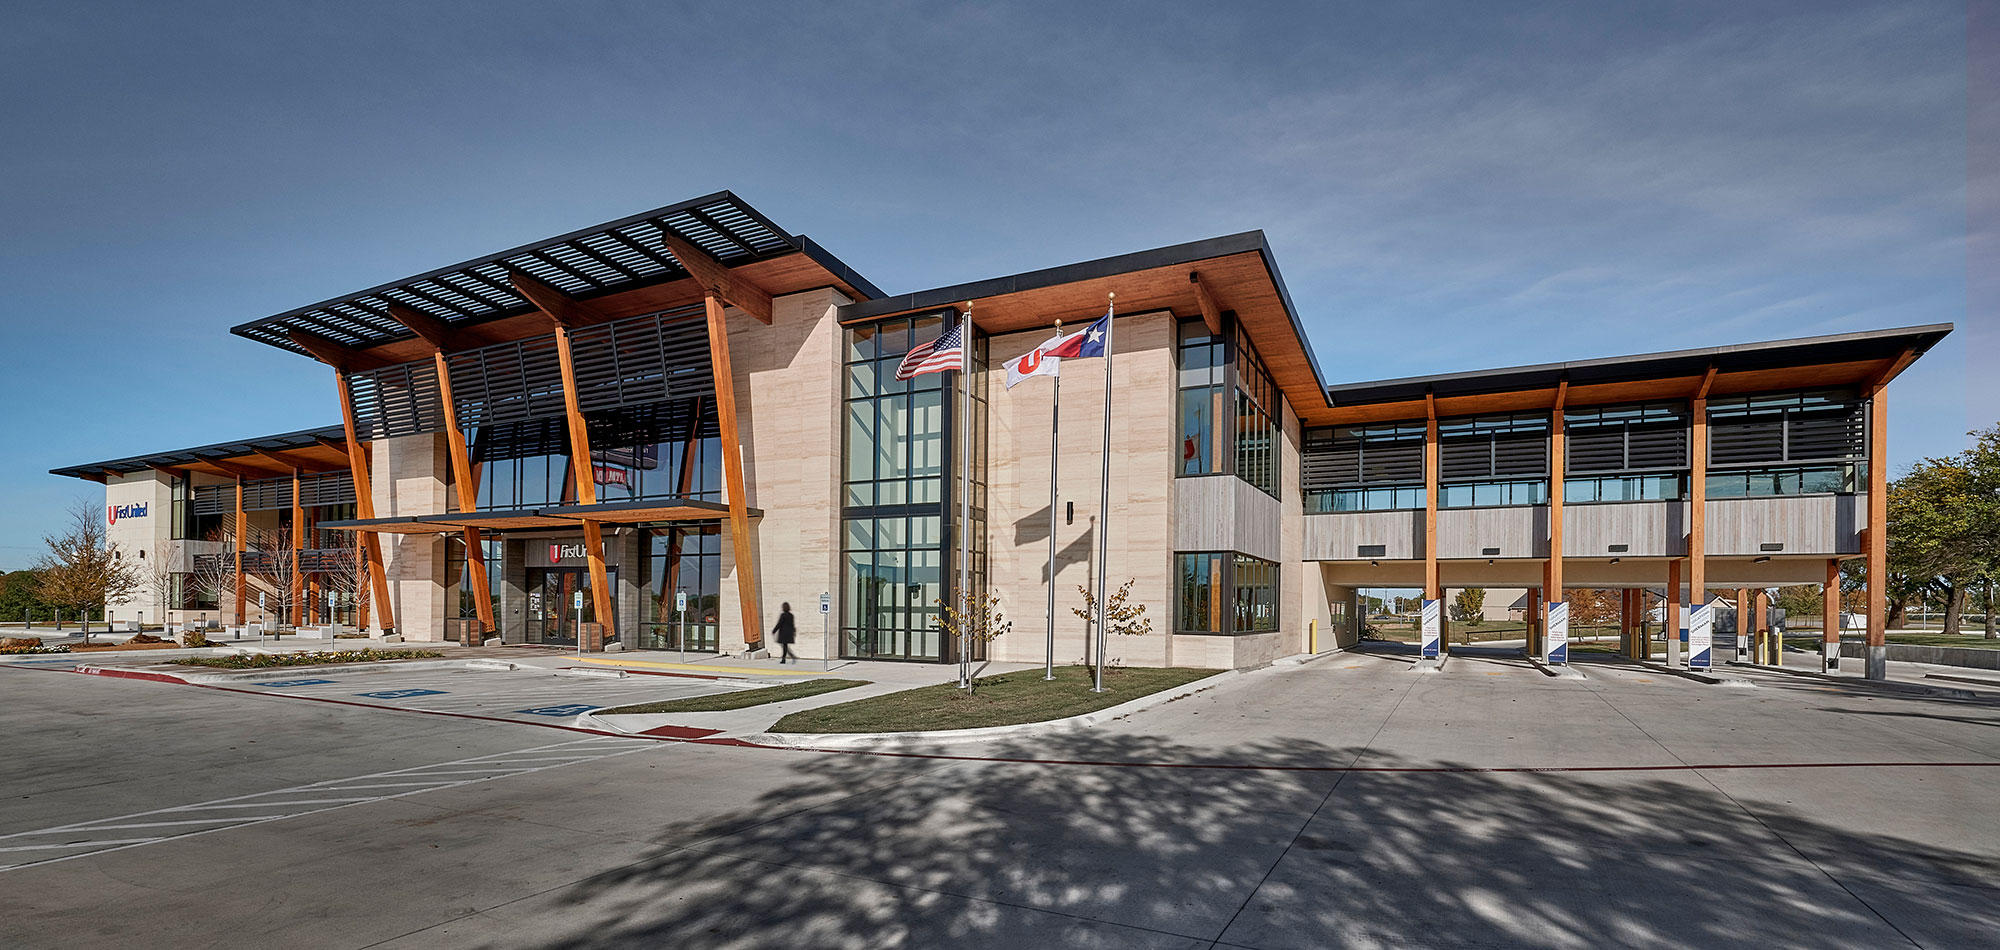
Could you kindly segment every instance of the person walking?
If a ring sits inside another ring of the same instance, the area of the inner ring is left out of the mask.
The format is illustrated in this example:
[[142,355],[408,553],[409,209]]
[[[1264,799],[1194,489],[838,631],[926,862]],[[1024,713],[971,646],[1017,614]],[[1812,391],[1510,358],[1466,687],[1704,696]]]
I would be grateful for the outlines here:
[[789,602],[781,603],[781,613],[773,632],[776,640],[782,647],[780,663],[795,661],[797,657],[791,646],[796,640],[795,620]]

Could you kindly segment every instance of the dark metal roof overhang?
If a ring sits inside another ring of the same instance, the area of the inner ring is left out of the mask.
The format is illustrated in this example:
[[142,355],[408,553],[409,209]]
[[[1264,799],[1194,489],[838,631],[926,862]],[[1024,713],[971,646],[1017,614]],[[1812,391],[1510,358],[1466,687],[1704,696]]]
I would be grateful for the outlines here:
[[1438,401],[1440,413],[1496,412],[1549,407],[1557,389],[1567,383],[1568,405],[1688,397],[1712,367],[1715,373],[1710,395],[1802,388],[1858,386],[1888,380],[1950,333],[1952,323],[1861,332],[1345,384],[1328,388],[1331,410],[1301,414],[1309,424],[1386,420],[1412,413],[1421,418],[1426,395]]
[[813,284],[834,286],[852,298],[869,299],[881,296],[880,290],[807,237],[789,235],[731,192],[723,191],[496,253],[235,326],[231,333],[304,355],[310,355],[290,337],[296,330],[357,351],[416,338],[414,334],[388,312],[392,305],[410,308],[458,330],[529,314],[536,308],[515,291],[509,272],[525,273],[575,299],[586,302],[691,278],[661,238],[668,231],[731,268],[752,268],[783,257],[810,262],[804,272],[785,279],[759,281],[772,292],[792,292]]
[[344,428],[338,425],[174,450],[49,470],[52,474],[101,481],[105,476],[128,474],[161,468],[176,469],[192,467],[204,471],[203,465],[219,462],[269,469],[272,475],[280,474],[281,465],[258,452],[309,452],[330,457],[336,450],[327,449],[326,442],[344,440]]
[[1168,309],[1180,316],[1198,315],[1201,307],[1188,275],[1197,272],[1222,309],[1233,311],[1274,378],[1296,405],[1324,405],[1325,380],[1263,232],[1250,231],[1079,263],[855,303],[840,308],[841,322],[852,323],[973,303],[975,324],[993,334],[1048,327],[1060,317],[1067,325],[1101,316],[1106,303],[1105,291],[1116,292],[1118,312],[1131,314]]

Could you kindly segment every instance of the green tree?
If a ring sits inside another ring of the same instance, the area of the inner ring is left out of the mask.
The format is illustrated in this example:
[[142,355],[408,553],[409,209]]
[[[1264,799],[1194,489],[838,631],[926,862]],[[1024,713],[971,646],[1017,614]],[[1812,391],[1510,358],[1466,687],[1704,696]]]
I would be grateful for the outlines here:
[[1959,634],[1967,585],[1983,581],[1993,565],[1990,500],[1981,497],[1978,451],[1969,451],[1952,457],[1924,459],[1890,486],[1887,542],[1890,573],[1903,575],[1912,594],[1935,594],[1944,606],[1944,633]]
[[1483,607],[1486,593],[1485,588],[1463,588],[1455,595],[1453,606],[1454,619],[1470,626],[1479,626],[1485,620]]

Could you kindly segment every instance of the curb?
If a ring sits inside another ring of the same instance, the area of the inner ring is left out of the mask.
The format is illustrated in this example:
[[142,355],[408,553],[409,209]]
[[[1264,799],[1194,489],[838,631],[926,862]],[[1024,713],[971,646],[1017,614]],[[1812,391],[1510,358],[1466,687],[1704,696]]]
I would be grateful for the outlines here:
[[1903,694],[1958,699],[1974,699],[1989,698],[1973,691],[1951,687],[1932,686],[1894,681],[1834,676],[1814,671],[1792,669],[1780,666],[1759,666],[1748,664],[1733,664],[1764,671],[1780,673],[1796,677],[1814,679],[1836,684],[1855,685]]
[[435,660],[387,661],[365,663],[283,667],[268,669],[213,672],[195,672],[195,667],[184,673],[79,664],[73,672],[93,675],[198,685],[226,685],[270,679],[286,679],[306,675],[378,673],[408,670],[479,669],[466,664],[481,662],[477,660]]
[[1566,663],[1559,667],[1547,663],[1540,658],[1529,654],[1526,658],[1537,670],[1552,678],[1580,680],[1588,679],[1585,674]]
[[1647,660],[1637,662],[1642,668],[1660,674],[1676,676],[1711,685],[1754,686],[1754,684],[1737,677],[1726,677],[1673,666],[1660,662]]
[[1073,731],[1108,722],[1153,706],[1177,700],[1206,690],[1246,672],[1242,670],[1226,670],[1170,689],[1151,693],[1117,705],[1082,715],[1047,721],[970,729],[882,733],[815,734],[811,733],[758,733],[735,736],[736,740],[753,745],[800,749],[848,749],[901,744],[952,744],[982,741],[998,738]]

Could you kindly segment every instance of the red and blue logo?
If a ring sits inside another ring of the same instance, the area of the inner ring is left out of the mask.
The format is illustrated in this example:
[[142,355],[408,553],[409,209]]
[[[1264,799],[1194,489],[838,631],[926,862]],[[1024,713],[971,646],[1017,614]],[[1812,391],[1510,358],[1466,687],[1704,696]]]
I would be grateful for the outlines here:
[[123,505],[107,505],[107,512],[108,523],[114,525],[122,518],[130,519],[147,517],[149,504],[145,503],[136,503]]

